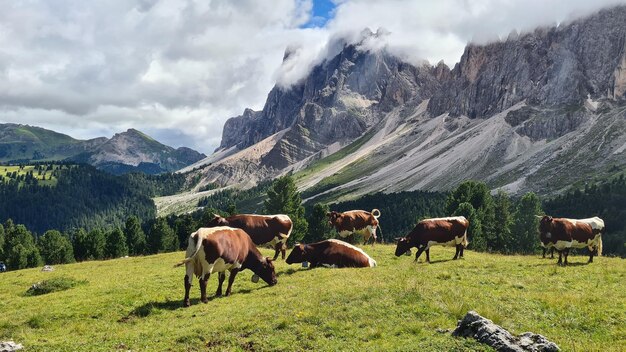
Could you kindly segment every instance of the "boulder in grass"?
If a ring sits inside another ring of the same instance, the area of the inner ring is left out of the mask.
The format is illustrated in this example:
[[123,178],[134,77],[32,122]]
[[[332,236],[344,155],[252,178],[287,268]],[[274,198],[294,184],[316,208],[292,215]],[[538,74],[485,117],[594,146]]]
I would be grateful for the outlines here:
[[0,341],[0,352],[10,352],[17,351],[23,349],[23,347],[21,344],[17,344],[13,341]]
[[452,333],[453,336],[472,337],[482,343],[486,344],[500,352],[556,352],[561,350],[555,343],[551,342],[541,335],[528,332],[516,337],[500,326],[495,324],[490,320],[483,317],[474,311],[469,311],[463,319],[458,322],[457,327]]
[[50,272],[54,271],[54,267],[49,265],[45,265],[42,269],[41,271],[44,272]]

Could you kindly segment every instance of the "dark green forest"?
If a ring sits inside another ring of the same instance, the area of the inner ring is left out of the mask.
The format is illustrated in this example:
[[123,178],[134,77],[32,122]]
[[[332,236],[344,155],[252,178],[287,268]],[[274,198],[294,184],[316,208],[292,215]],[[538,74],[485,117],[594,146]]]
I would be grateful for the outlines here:
[[123,224],[127,217],[133,215],[143,219],[156,217],[156,209],[149,193],[124,179],[98,170],[87,165],[61,169],[57,171],[57,182],[55,186],[41,185],[37,182],[20,182],[16,180],[9,180],[0,184],[0,221],[11,219],[16,223],[23,224],[32,231],[42,233],[49,229],[65,231],[74,228],[83,228],[87,229],[100,228],[108,229]]

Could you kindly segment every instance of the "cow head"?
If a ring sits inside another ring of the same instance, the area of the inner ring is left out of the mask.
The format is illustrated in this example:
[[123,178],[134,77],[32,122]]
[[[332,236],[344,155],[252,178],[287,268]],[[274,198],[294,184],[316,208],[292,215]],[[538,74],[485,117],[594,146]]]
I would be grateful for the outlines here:
[[547,216],[540,217],[538,216],[540,219],[539,227],[540,235],[541,242],[545,244],[546,244],[553,241],[551,241],[551,236],[553,224],[553,218],[550,216],[545,215]]
[[404,254],[411,249],[411,245],[406,237],[400,237],[402,238],[397,238],[397,244],[396,248],[395,253],[396,256],[400,256]]
[[306,250],[306,245],[301,244],[297,244],[293,249],[289,256],[287,257],[286,262],[288,264],[300,263],[306,261],[307,261],[306,256],[307,255]]
[[327,214],[326,214],[329,220],[329,224],[334,227],[340,217],[340,213],[336,212],[337,211],[333,211],[331,212],[327,212]]
[[206,223],[206,227],[212,227],[225,226],[229,226],[229,223],[227,219],[216,214],[213,214],[214,217],[213,218],[207,225]]
[[273,260],[269,257],[265,257],[261,262],[261,266],[259,272],[254,272],[270,286],[276,285],[277,279],[275,271],[275,268],[273,264]]

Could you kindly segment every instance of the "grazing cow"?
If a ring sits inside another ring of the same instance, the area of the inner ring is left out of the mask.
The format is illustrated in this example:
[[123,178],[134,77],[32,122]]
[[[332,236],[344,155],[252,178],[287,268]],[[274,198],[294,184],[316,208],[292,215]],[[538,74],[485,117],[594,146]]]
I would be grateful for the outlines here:
[[278,258],[279,251],[282,252],[282,259],[285,259],[286,251],[286,243],[291,233],[293,226],[291,219],[286,215],[260,215],[242,214],[230,216],[225,218],[218,215],[214,214],[214,219],[210,221],[207,227],[226,226],[243,229],[252,239],[257,246],[263,245],[267,245],[275,248],[274,260]]
[[327,240],[311,244],[302,244],[296,245],[288,257],[285,263],[289,264],[305,262],[309,262],[311,268],[322,266],[342,268],[345,267],[375,267],[377,262],[367,255],[362,249],[342,241],[334,239]]
[[207,303],[206,287],[210,274],[218,272],[219,284],[215,296],[222,296],[222,285],[226,276],[225,271],[229,269],[230,272],[226,296],[230,295],[233,282],[238,272],[243,270],[249,269],[271,286],[275,285],[277,281],[274,267],[270,258],[264,258],[258,250],[250,238],[243,230],[229,227],[216,227],[212,228],[201,228],[190,235],[185,259],[175,266],[186,265],[186,274],[184,278],[185,293],[184,300],[184,307],[190,306],[189,293],[193,276],[198,276],[201,293],[201,302]]
[[377,241],[376,230],[380,225],[378,219],[382,213],[377,209],[373,209],[371,213],[363,210],[355,210],[344,212],[339,212],[333,211],[327,213],[330,225],[334,227],[340,236],[344,238],[353,233],[364,236],[364,244],[367,244],[370,238],[373,238],[372,246]]
[[[600,256],[602,252],[602,240],[601,236],[604,229],[604,221],[598,217],[583,219],[554,218],[550,216],[542,216],[540,222],[539,227],[541,244],[546,248],[550,248],[554,247],[559,253],[559,258],[557,264],[568,265],[568,257],[570,248],[588,248],[590,252],[589,263],[593,263],[593,256],[596,255]],[[562,259],[563,254],[565,258],[564,263]]]
[[467,231],[469,224],[468,220],[462,216],[456,217],[436,218],[421,220],[415,227],[406,237],[398,239],[395,255],[400,256],[406,253],[411,248],[416,247],[418,250],[415,259],[417,261],[422,252],[426,250],[426,261],[430,264],[429,250],[432,245],[455,246],[456,250],[454,260],[463,257],[463,250],[468,246]]

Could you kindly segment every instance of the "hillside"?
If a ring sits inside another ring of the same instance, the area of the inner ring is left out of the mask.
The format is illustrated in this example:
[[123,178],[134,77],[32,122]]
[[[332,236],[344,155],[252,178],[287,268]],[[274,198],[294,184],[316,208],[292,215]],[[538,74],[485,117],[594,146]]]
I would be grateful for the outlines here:
[[[468,44],[459,62],[451,69],[441,62],[436,65],[407,63],[384,50],[366,50],[384,37],[384,32],[364,31],[356,41],[339,39],[329,44],[327,59],[313,68],[305,79],[290,87],[276,86],[269,93],[262,111],[245,110],[243,114],[226,121],[221,144],[214,154],[185,169],[203,178],[202,182],[247,187],[287,172],[297,172],[299,188],[314,197],[335,200],[349,200],[376,191],[449,190],[465,179],[484,180],[492,189],[501,188],[515,194],[531,191],[544,195],[556,195],[571,185],[593,179],[606,179],[625,169],[626,135],[626,91],[624,71],[626,64],[626,6],[603,10],[590,16],[552,27],[543,27],[527,33],[512,33],[507,39],[482,45]],[[284,62],[288,65],[291,55],[286,52]]]
[[49,161],[67,161],[87,163],[105,171],[116,174],[128,173],[135,171],[151,174],[156,174],[175,171],[206,157],[205,155],[188,148],[182,147],[176,149],[162,144],[142,132],[132,129],[116,134],[110,139],[103,137],[87,140],[78,140],[66,135],[38,127],[14,124],[0,124],[0,162],[23,163]]
[[[566,351],[617,351],[625,349],[626,292],[622,289],[626,274],[626,261],[613,258],[598,258],[592,265],[584,265],[585,257],[573,257],[569,267],[556,267],[555,261],[531,256],[504,256],[467,252],[464,261],[450,261],[454,251],[435,248],[431,252],[433,264],[414,264],[412,257],[393,257],[393,246],[379,246],[364,248],[380,265],[372,269],[323,269],[307,270],[277,262],[278,283],[275,287],[250,283],[251,271],[245,271],[236,278],[232,296],[212,300],[207,304],[199,303],[199,289],[196,281],[192,289],[192,307],[182,309],[183,269],[171,267],[185,255],[181,252],[153,256],[56,266],[51,274],[32,269],[0,274],[0,340],[13,339],[31,351],[71,351],[80,350],[107,351],[119,349],[137,351],[170,350],[275,351],[410,350],[489,350],[475,341],[455,338],[437,329],[453,329],[461,316],[471,308],[517,334],[528,331],[543,334]],[[68,277],[89,282],[66,291],[31,297],[23,296],[32,283],[54,277]],[[217,277],[210,277],[208,291],[212,296],[217,284]]]

